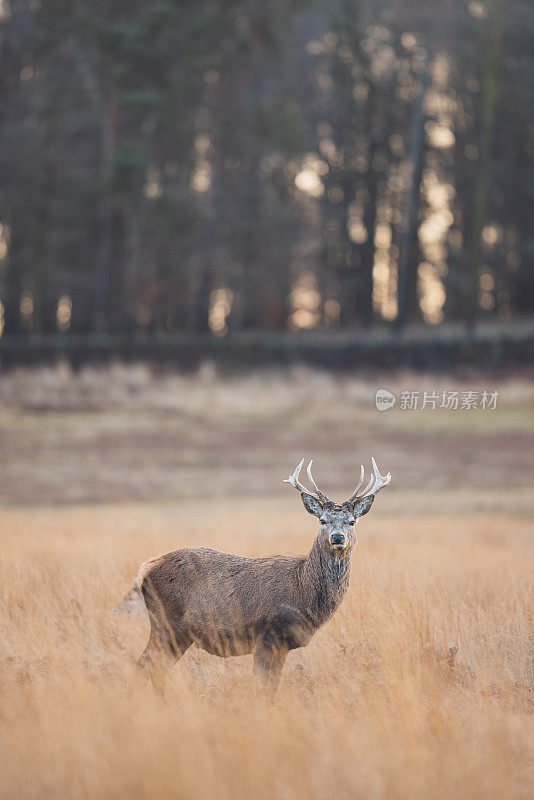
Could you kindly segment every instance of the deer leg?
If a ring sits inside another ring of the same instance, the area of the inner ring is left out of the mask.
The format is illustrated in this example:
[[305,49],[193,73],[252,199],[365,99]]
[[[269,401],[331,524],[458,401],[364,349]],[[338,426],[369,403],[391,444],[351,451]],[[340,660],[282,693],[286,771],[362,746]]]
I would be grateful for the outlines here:
[[190,641],[179,642],[175,640],[171,641],[156,629],[152,628],[147,646],[137,662],[138,667],[150,680],[155,690],[162,696],[164,695],[165,680],[167,673],[183,655],[190,645]]
[[277,691],[279,685],[282,669],[286,658],[289,651],[287,647],[269,638],[262,637],[257,640],[253,655],[254,661],[253,672],[260,680],[269,697],[273,698]]

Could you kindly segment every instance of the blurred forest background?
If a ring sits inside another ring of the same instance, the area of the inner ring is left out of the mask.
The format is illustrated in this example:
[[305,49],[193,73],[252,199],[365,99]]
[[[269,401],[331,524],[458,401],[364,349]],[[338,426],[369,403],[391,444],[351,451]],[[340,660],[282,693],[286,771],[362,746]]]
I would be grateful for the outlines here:
[[408,0],[218,0],[160,0],[150,3],[133,0],[5,0],[1,3],[0,216],[0,285],[2,340],[36,341],[40,335],[123,336],[223,335],[251,331],[333,330],[360,332],[373,326],[398,331],[409,325],[433,326],[450,321],[472,331],[478,321],[527,321],[534,313],[534,179],[530,170],[534,144],[534,6],[526,0],[444,0],[438,4]]

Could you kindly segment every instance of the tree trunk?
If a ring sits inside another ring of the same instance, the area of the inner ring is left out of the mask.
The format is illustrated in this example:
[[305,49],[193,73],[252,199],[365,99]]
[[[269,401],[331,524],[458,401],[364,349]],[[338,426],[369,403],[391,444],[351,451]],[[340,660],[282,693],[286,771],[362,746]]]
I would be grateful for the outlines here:
[[399,331],[403,329],[409,317],[415,313],[418,307],[417,290],[417,252],[418,216],[420,192],[420,187],[423,165],[425,112],[424,111],[424,100],[428,77],[425,64],[425,70],[419,82],[419,87],[413,108],[410,155],[411,169],[410,178],[406,192],[405,206],[399,244],[398,275],[398,312],[394,327]]
[[[357,300],[357,314],[367,328],[372,324],[374,318],[373,307],[373,274],[375,250],[375,233],[377,213],[378,191],[378,175],[372,164],[370,167],[367,187],[368,191],[368,197],[364,209],[363,224],[367,232],[367,240],[360,246],[361,262],[359,273]],[[374,144],[371,149],[370,159],[374,159],[375,149]]]
[[486,218],[489,198],[492,167],[492,150],[496,108],[498,100],[498,75],[500,70],[502,55],[502,24],[498,12],[494,10],[489,33],[489,39],[483,51],[482,70],[482,100],[478,171],[476,176],[471,213],[466,220],[466,240],[467,244],[466,261],[467,276],[465,306],[465,321],[468,329],[472,330],[475,324],[478,307],[478,293],[479,273],[481,262],[481,237]]
[[208,268],[204,268],[202,272],[194,299],[194,306],[195,310],[194,317],[194,321],[195,331],[202,334],[210,332],[209,317],[211,292],[212,288],[212,277]]
[[112,254],[112,244],[114,205],[111,193],[110,183],[113,171],[113,161],[115,150],[117,115],[117,99],[115,91],[111,90],[107,93],[105,109],[102,122],[102,148],[100,178],[102,196],[100,205],[99,224],[99,239],[93,297],[93,331],[97,333],[102,332],[108,325],[107,313],[109,285],[109,273]]
[[55,168],[51,151],[55,127],[51,114],[47,113],[44,122],[44,131],[39,161],[39,173],[37,178],[35,230],[32,249],[33,289],[34,310],[33,315],[33,330],[38,333],[53,333],[57,330],[56,311],[57,298],[54,292],[53,279],[50,268],[50,257],[48,245],[49,232],[52,225],[50,210],[52,199],[52,187]]
[[16,226],[11,226],[11,236],[5,272],[4,313],[4,326],[3,333],[7,335],[16,335],[22,332],[20,309],[20,305],[22,290],[23,262],[23,253],[24,241],[17,233]]

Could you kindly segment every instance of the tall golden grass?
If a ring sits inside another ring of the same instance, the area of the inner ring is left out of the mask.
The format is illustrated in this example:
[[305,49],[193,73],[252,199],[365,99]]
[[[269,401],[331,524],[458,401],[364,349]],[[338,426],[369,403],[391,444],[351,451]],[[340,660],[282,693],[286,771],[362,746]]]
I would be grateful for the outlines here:
[[213,500],[196,503],[1,510],[0,610],[2,680],[0,702],[1,771],[0,794],[6,798],[117,798],[288,798],[422,798],[529,798],[534,794],[533,545],[527,519],[472,514],[462,517],[397,517],[380,515],[380,503],[359,527],[360,541],[354,554],[351,591],[336,616],[316,636],[309,647],[289,655],[276,702],[269,706],[253,687],[250,658],[219,660],[192,647],[170,675],[164,700],[136,673],[135,660],[145,644],[148,625],[144,616],[116,617],[110,611],[131,584],[139,561],[182,545],[203,544],[252,555],[307,551],[315,533],[314,523],[298,506],[282,513],[275,502]]

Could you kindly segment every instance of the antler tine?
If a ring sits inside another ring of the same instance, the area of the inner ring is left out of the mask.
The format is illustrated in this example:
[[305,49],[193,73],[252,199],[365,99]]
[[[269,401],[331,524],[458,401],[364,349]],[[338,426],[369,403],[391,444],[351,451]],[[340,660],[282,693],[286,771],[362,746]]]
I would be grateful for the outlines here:
[[369,494],[376,494],[383,488],[390,483],[391,479],[391,473],[389,473],[385,476],[381,476],[376,463],[375,459],[371,457],[374,475],[374,482],[372,488],[369,492]]
[[364,497],[371,493],[370,490],[374,483],[375,482],[376,476],[373,474],[367,485],[363,491],[362,491],[358,497]]
[[318,488],[314,480],[312,475],[311,468],[313,461],[314,460],[310,460],[307,469],[307,474],[310,482],[313,487],[319,498],[323,503],[330,502],[326,495]]
[[363,482],[364,478],[364,468],[362,464],[361,467],[360,478],[359,482],[354,491],[350,497],[347,502],[351,502],[358,496],[358,492]]
[[288,479],[284,479],[284,482],[287,482],[300,492],[307,494],[319,500],[322,500],[318,495],[308,489],[300,483],[299,479],[299,475],[303,465],[305,459],[302,459],[298,465],[294,472]]
[[349,502],[374,494],[375,495],[383,488],[391,482],[391,473],[389,473],[385,476],[381,476],[376,463],[375,459],[371,457],[373,472],[373,474],[369,482],[363,491],[358,496],[357,492],[363,479],[363,466],[362,469],[362,479],[355,492],[351,497]]

